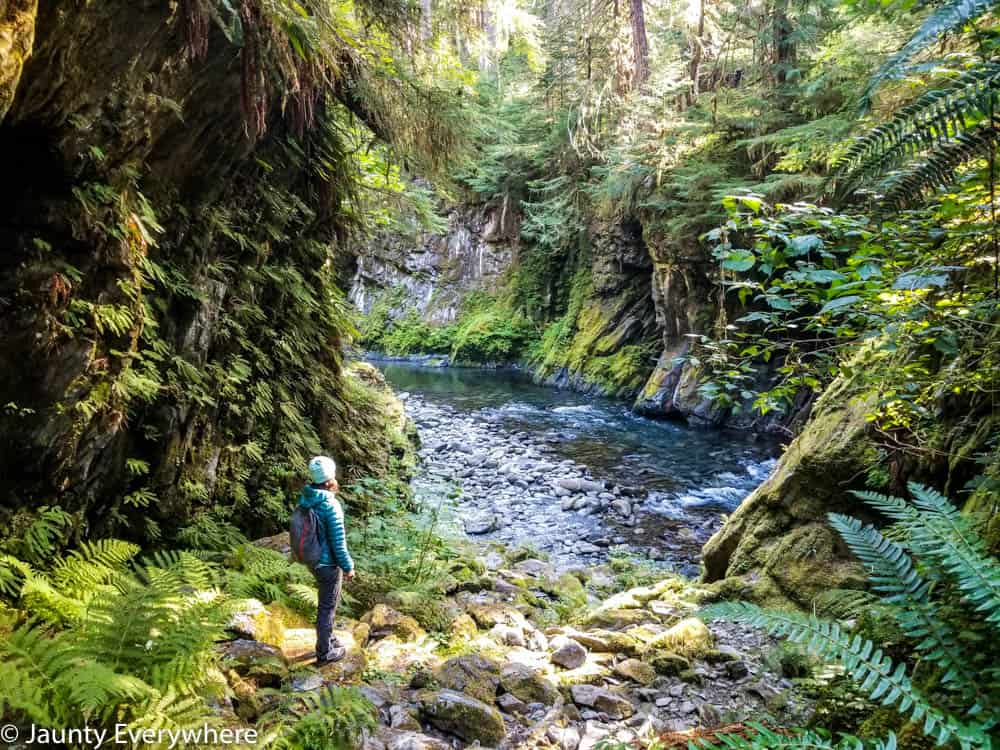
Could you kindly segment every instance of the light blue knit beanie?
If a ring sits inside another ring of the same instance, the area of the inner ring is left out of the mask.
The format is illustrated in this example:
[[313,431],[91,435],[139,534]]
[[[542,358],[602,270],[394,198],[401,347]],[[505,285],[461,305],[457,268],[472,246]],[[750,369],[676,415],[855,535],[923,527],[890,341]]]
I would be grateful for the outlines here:
[[336,471],[336,463],[332,458],[325,456],[316,456],[309,461],[308,468],[313,483],[317,484],[321,484],[335,479]]

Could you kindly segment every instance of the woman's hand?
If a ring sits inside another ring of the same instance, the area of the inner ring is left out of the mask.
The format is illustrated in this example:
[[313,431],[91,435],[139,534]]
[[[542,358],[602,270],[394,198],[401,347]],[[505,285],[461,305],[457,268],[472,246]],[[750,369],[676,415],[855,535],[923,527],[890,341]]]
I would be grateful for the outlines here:
[[347,571],[344,575],[347,581],[354,580],[355,576],[355,572],[356,571],[352,570],[351,571]]

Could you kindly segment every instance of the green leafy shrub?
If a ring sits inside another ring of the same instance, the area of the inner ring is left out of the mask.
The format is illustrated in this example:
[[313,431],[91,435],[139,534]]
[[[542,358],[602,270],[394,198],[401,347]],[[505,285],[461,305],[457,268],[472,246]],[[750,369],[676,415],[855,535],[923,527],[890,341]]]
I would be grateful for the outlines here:
[[[764,609],[744,602],[712,605],[703,610],[703,617],[733,619],[764,628],[806,648],[815,655],[840,661],[864,692],[884,706],[893,708],[905,719],[911,721],[940,746],[956,744],[964,748],[989,748],[1000,714],[1000,652],[996,645],[1000,627],[1000,564],[991,557],[974,527],[946,498],[934,490],[911,483],[912,502],[876,493],[855,493],[895,523],[884,532],[846,516],[831,513],[830,522],[869,571],[873,590],[881,597],[881,605],[891,610],[911,646],[915,668],[891,658],[875,643],[836,621],[823,620],[811,615]],[[893,747],[896,739],[890,735],[884,746]]]

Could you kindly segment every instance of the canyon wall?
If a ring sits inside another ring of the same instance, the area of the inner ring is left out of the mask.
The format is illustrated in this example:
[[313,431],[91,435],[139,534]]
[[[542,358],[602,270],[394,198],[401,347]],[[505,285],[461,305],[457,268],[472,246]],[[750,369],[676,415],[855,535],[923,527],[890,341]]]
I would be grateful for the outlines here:
[[[215,23],[193,18],[204,54],[192,52],[185,13],[160,0],[104,0],[99,3],[0,1],[0,370],[0,523],[22,508],[56,504],[78,516],[80,535],[107,534],[160,539],[215,505],[233,506],[248,532],[263,532],[286,512],[287,493],[301,480],[301,461],[321,448],[339,452],[346,477],[387,465],[390,452],[401,449],[382,422],[394,418],[371,373],[350,377],[340,365],[339,340],[348,325],[344,302],[336,300],[327,262],[342,230],[338,189],[303,162],[298,142],[318,153],[329,144],[320,128],[301,133],[284,119],[282,97],[257,98],[255,118],[267,132],[260,138],[248,137],[246,76],[262,75]],[[320,120],[344,105],[331,96],[317,103]],[[355,106],[350,77],[339,80],[337,97]]]

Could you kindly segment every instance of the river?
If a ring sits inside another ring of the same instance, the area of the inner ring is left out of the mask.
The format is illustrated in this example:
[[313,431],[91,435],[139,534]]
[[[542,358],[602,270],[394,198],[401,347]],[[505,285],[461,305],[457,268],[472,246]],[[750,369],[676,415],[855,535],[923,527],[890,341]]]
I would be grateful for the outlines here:
[[700,547],[722,521],[773,469],[778,450],[775,444],[740,433],[706,430],[635,416],[623,402],[540,386],[519,371],[424,367],[408,364],[377,362],[390,384],[402,395],[422,437],[421,470],[413,485],[424,502],[433,502],[461,487],[461,495],[447,504],[468,533],[513,544],[528,544],[567,566],[604,560],[611,553],[637,554],[690,574],[696,573]]

